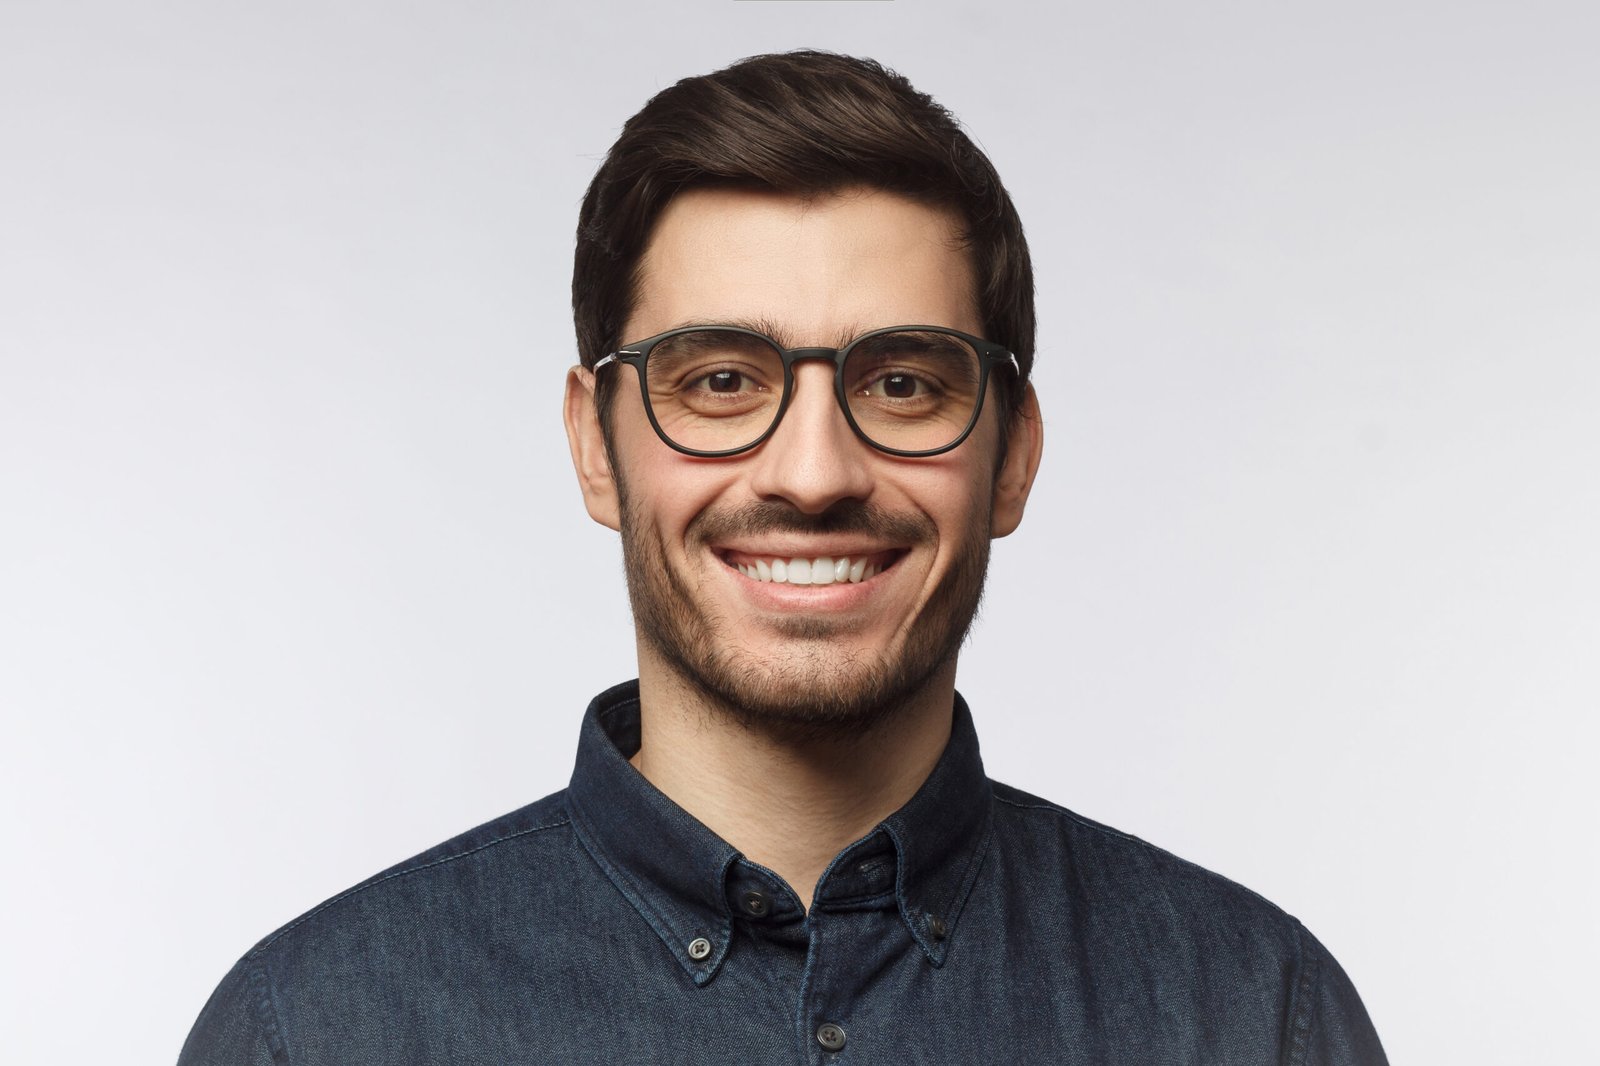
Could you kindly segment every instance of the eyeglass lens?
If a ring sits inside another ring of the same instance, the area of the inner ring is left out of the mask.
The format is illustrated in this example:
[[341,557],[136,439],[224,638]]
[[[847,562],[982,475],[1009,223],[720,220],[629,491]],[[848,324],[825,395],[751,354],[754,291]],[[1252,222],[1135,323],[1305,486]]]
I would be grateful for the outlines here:
[[[782,406],[784,381],[782,353],[770,342],[748,333],[704,328],[676,335],[659,342],[648,353],[645,369],[649,405],[662,432],[675,444],[694,451],[724,451],[751,445],[771,428]],[[861,433],[877,445],[904,451],[926,451],[943,447],[958,439],[971,420],[979,398],[983,363],[977,352],[958,337],[930,331],[907,330],[876,335],[858,342],[850,350],[843,367],[844,392],[850,413]]]

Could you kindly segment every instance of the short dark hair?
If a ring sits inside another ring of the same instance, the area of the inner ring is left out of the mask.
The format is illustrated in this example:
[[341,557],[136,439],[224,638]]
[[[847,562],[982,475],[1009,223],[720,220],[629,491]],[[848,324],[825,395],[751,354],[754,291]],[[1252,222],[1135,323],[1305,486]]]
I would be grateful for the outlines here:
[[[998,390],[1006,416],[1016,412],[1033,362],[1035,322],[1032,269],[1020,219],[992,164],[950,113],[900,75],[871,60],[817,51],[752,56],[711,74],[687,78],[656,94],[625,126],[589,186],[580,211],[573,277],[573,309],[581,363],[588,367],[629,340],[619,335],[636,302],[642,257],[656,221],[674,195],[693,186],[733,184],[804,195],[821,194],[858,185],[886,190],[955,212],[962,221],[961,240],[974,259],[978,308],[985,336],[1013,351],[1020,371]],[[607,388],[602,377],[599,400],[602,423],[607,424]]]

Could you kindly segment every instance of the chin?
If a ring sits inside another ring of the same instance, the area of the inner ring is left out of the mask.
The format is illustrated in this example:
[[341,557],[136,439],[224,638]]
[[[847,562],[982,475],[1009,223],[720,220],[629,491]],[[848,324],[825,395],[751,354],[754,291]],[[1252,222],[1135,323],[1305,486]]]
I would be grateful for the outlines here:
[[887,665],[879,656],[840,655],[836,649],[818,649],[798,652],[775,663],[740,654],[691,664],[674,655],[668,658],[675,672],[722,713],[747,729],[794,738],[822,739],[860,736],[890,722],[926,688],[940,663],[913,675]]

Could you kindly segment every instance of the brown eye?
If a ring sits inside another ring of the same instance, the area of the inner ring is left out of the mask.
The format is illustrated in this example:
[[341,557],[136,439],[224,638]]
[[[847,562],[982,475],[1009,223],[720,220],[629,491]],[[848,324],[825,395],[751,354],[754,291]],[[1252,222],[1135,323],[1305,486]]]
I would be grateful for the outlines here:
[[916,395],[917,381],[908,375],[897,374],[888,376],[881,380],[884,395],[893,398],[909,398]]
[[710,391],[721,393],[736,393],[743,385],[743,378],[738,372],[725,370],[708,375],[705,381]]
[[914,399],[937,391],[929,381],[919,376],[903,372],[891,372],[883,374],[867,384],[862,395],[904,400]]

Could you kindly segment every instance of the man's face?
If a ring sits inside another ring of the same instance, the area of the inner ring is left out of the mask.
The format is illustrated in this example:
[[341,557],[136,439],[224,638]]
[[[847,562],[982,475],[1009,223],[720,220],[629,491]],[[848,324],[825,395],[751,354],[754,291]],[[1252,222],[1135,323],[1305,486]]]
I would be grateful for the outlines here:
[[[676,453],[658,438],[645,417],[634,368],[618,365],[612,412],[616,513],[590,496],[591,514],[621,528],[630,594],[640,637],[641,674],[660,668],[746,722],[812,733],[854,732],[880,720],[940,678],[953,682],[956,652],[978,606],[991,536],[1010,532],[1021,503],[996,521],[992,506],[1001,429],[992,393],[973,435],[951,452],[928,458],[897,458],[873,449],[853,435],[834,398],[831,362],[800,361],[790,406],[775,433],[755,450],[729,459],[702,459]],[[787,347],[838,346],[875,327],[912,324],[941,325],[980,334],[970,256],[958,245],[955,217],[887,192],[861,190],[809,199],[771,192],[724,188],[690,190],[673,199],[661,216],[643,260],[637,305],[622,335],[626,343],[689,324],[741,324],[759,328]],[[849,559],[843,581],[793,584],[796,558],[817,568]],[[791,581],[761,580],[782,565]]]

